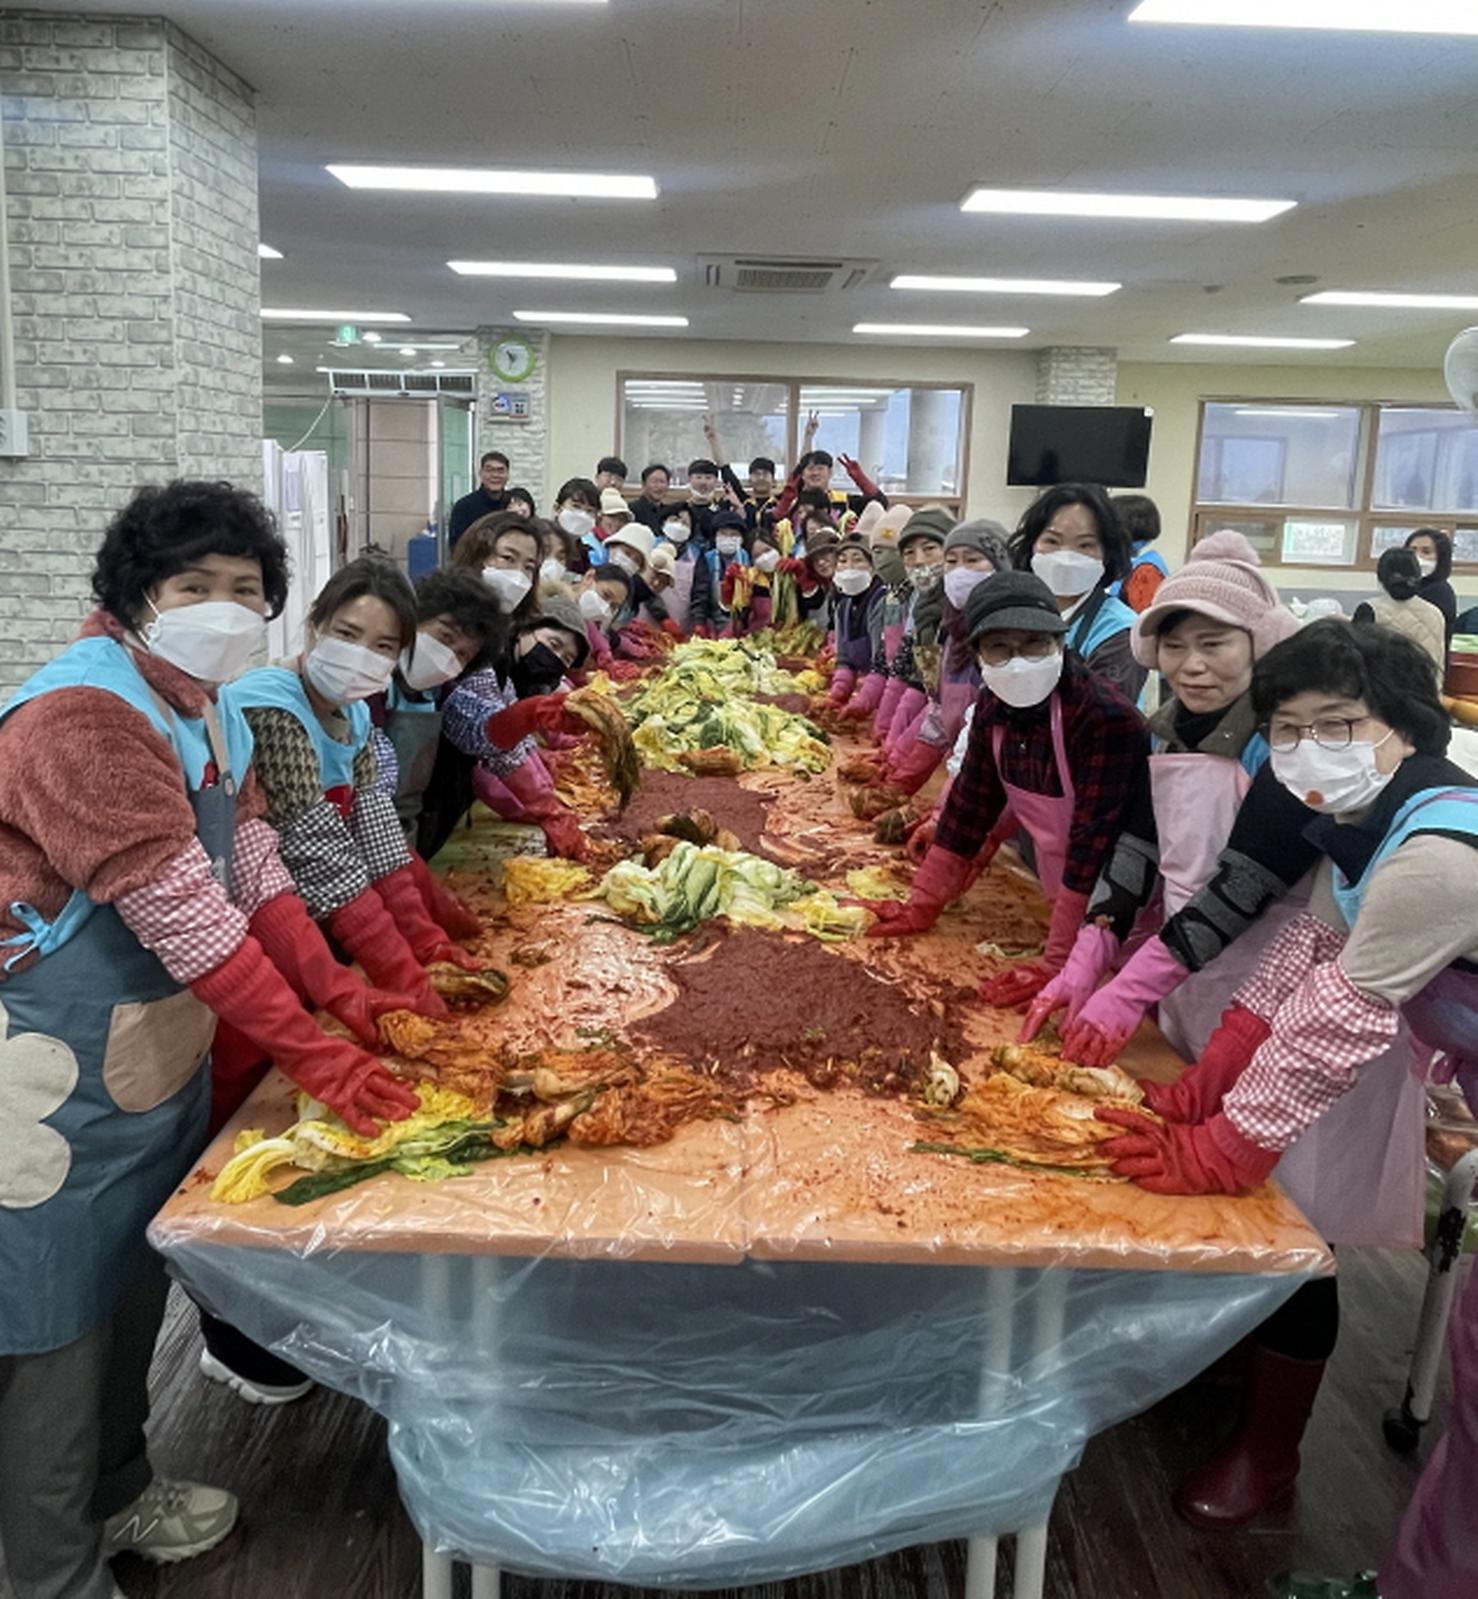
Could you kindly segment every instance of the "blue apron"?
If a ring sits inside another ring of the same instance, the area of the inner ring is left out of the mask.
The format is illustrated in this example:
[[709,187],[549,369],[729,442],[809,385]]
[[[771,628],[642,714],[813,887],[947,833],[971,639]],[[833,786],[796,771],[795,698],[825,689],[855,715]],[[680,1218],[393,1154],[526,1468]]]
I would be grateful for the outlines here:
[[413,837],[436,761],[442,726],[442,712],[437,691],[426,693],[405,689],[396,675],[387,691],[385,723],[382,730],[395,751],[399,766],[399,776],[394,796],[396,812],[409,835]]
[[[62,913],[50,924],[28,905],[9,907],[27,931],[0,944],[0,956],[9,963],[38,950],[41,958],[0,982],[0,1031],[10,1058],[0,1080],[3,1113],[35,1122],[23,1146],[25,1167],[0,1174],[0,1355],[43,1352],[72,1343],[108,1317],[150,1260],[144,1229],[205,1147],[211,1087],[206,1064],[216,1019],[132,934],[115,911],[75,891]],[[219,881],[229,882],[238,780],[250,763],[251,735],[241,717],[212,708],[205,719],[184,718],[154,694],[135,667],[129,651],[109,638],[82,640],[27,681],[0,715],[59,688],[86,687],[110,691],[147,719],[175,750],[202,844]]]
[[252,670],[221,689],[221,702],[235,712],[267,708],[283,710],[294,716],[308,735],[318,759],[321,784],[325,798],[346,818],[353,806],[355,761],[373,732],[369,709],[365,701],[354,701],[342,707],[348,719],[349,741],[339,742],[321,724],[309,700],[303,680],[296,671],[276,666]]
[[1138,615],[1123,601],[1108,592],[1096,610],[1087,602],[1069,628],[1065,638],[1065,645],[1072,649],[1086,662],[1093,653],[1113,635],[1133,626]]

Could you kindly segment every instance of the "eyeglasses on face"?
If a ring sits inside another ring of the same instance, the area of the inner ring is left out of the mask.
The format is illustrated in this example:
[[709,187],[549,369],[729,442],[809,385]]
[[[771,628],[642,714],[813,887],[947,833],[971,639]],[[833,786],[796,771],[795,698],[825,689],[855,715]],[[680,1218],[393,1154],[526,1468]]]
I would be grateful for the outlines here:
[[1056,651],[1052,638],[1043,637],[1031,640],[1019,646],[1014,646],[1004,643],[994,643],[981,647],[978,658],[985,664],[995,667],[1006,666],[1015,656],[1035,661],[1045,659]]
[[1364,716],[1352,718],[1336,717],[1321,718],[1310,724],[1275,723],[1268,730],[1269,745],[1275,752],[1292,752],[1304,737],[1310,737],[1318,747],[1330,750],[1346,748],[1353,742],[1355,729],[1367,723],[1372,718]]

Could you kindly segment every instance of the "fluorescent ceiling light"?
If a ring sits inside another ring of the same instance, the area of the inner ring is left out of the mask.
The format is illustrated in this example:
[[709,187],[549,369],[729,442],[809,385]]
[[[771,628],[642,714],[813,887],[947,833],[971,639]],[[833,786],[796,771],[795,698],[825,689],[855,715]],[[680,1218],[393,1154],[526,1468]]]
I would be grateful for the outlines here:
[[365,332],[362,336],[363,343],[376,344],[382,341],[383,335],[375,331],[371,330]]
[[1136,220],[1176,220],[1258,224],[1293,208],[1296,201],[1232,198],[976,188],[961,203],[961,210],[968,213],[1131,219]]
[[1329,350],[1351,347],[1356,341],[1350,339],[1326,339],[1271,336],[1187,333],[1171,337],[1171,344],[1258,348]]
[[431,367],[435,369],[440,369],[445,367],[445,362],[441,360],[433,360],[430,364]]
[[259,242],[257,249],[258,259],[277,260],[283,259],[282,252],[263,242]]
[[413,356],[417,353],[414,346],[406,346],[399,349],[397,353],[403,357]]
[[1302,297],[1300,303],[1313,304],[1409,309],[1478,310],[1478,294],[1411,293],[1380,291],[1322,291]]
[[412,319],[405,313],[373,312],[358,310],[336,310],[268,308],[263,307],[260,313],[262,320],[296,321],[355,324],[362,323],[409,323]]
[[284,353],[279,355],[275,358],[278,364],[289,365],[294,364],[294,358],[288,354]]
[[1121,283],[1046,279],[1026,279],[900,274],[893,277],[889,286],[895,290],[910,290],[1017,295],[1100,297],[1110,295],[1122,287]]
[[533,323],[665,327],[688,327],[689,319],[683,316],[673,316],[613,313],[583,313],[577,312],[516,310],[512,313],[516,320]]
[[1340,412],[1332,410],[1292,407],[1282,408],[1237,408],[1235,413],[1238,417],[1257,418],[1309,419],[1338,419]]
[[964,325],[912,323],[857,323],[853,329],[854,334],[944,337],[994,338],[1013,339],[1028,336],[1030,329],[1022,327],[996,327]]
[[346,186],[357,189],[433,193],[654,200],[659,192],[654,178],[640,175],[508,170],[461,167],[433,167],[330,164],[325,169]]
[[1144,0],[1127,20],[1142,23],[1165,23],[1463,35],[1478,35],[1478,17],[1471,0],[1406,0],[1398,6],[1394,0]]
[[510,278],[654,283],[672,284],[677,281],[677,272],[669,267],[650,267],[493,261],[451,260],[446,265],[459,275]]

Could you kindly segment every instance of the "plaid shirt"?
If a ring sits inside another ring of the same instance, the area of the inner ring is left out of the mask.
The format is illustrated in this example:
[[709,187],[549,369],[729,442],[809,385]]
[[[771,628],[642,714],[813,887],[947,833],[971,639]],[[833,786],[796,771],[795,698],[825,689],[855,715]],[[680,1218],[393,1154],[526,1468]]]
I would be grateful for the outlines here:
[[[1066,890],[1090,894],[1117,838],[1121,819],[1137,782],[1142,781],[1149,750],[1147,727],[1139,714],[1117,691],[1068,653],[1057,692],[1062,706],[1063,735],[1075,797],[1063,876]],[[1055,767],[1049,704],[1015,711],[984,689],[979,697],[962,766],[952,785],[935,835],[938,845],[970,860],[977,855],[1008,804],[1003,780],[1024,790],[1059,797],[1064,792]],[[993,755],[993,730],[1000,725],[1005,731],[999,772]]]

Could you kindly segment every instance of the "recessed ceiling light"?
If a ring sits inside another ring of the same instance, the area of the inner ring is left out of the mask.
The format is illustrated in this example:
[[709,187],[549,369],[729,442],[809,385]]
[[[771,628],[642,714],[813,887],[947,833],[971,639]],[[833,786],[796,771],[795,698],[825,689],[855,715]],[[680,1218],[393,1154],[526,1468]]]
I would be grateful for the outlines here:
[[1312,295],[1302,296],[1300,304],[1315,304],[1410,309],[1472,310],[1478,307],[1478,294],[1413,293],[1378,291],[1321,291]]
[[400,348],[397,353],[403,357],[412,357],[417,353],[415,346],[406,346]]
[[1257,348],[1328,350],[1347,348],[1355,344],[1353,339],[1328,339],[1270,336],[1187,333],[1172,337],[1169,342],[1173,344]]
[[459,275],[512,278],[655,283],[676,283],[677,272],[669,267],[649,267],[520,262],[452,260],[446,264]]
[[1252,418],[1315,419],[1337,419],[1341,413],[1335,410],[1295,407],[1239,408],[1235,412],[1236,416]]
[[259,259],[276,260],[284,259],[282,252],[263,242],[258,242],[257,253]]
[[357,324],[362,323],[407,323],[411,321],[410,316],[404,313],[376,312],[357,310],[332,310],[269,308],[262,307],[260,314],[262,319],[271,320]]
[[897,290],[910,290],[1023,295],[1098,297],[1110,295],[1122,287],[1121,283],[1043,279],[1024,279],[900,274],[891,279],[890,288]]
[[376,331],[371,330],[363,333],[362,338],[363,342],[371,344],[376,344],[382,341],[383,335]]
[[407,192],[654,200],[658,195],[656,181],[651,176],[466,168],[330,164],[325,169],[346,186],[357,189],[394,190]]
[[616,313],[588,313],[557,311],[537,311],[517,310],[512,314],[516,320],[533,323],[640,326],[661,327],[689,327],[689,319],[683,316],[671,316]]
[[1030,329],[1022,327],[997,327],[941,324],[887,323],[857,323],[853,329],[854,334],[947,337],[992,338],[1013,339],[1028,336]]
[[1142,23],[1166,23],[1463,35],[1478,35],[1478,17],[1471,0],[1404,0],[1399,7],[1390,0],[1144,0],[1127,20]]
[[288,365],[294,364],[294,358],[288,354],[284,353],[277,355],[276,360],[277,364]]
[[430,366],[434,369],[440,369],[444,368],[446,363],[441,360],[434,360],[430,362]]
[[961,211],[972,213],[1129,219],[1134,220],[1176,220],[1258,224],[1293,208],[1297,201],[1231,198],[976,188],[961,203]]

